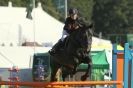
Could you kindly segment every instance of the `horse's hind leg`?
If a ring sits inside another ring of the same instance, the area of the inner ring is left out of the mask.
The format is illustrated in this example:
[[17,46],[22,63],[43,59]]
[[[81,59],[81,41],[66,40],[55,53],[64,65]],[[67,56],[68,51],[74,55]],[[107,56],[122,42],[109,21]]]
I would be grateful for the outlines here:
[[57,71],[56,76],[57,81],[62,81],[62,71],[60,67]]
[[[62,67],[62,80],[65,81],[67,76],[70,76],[68,75],[73,76],[73,69],[68,67]],[[69,79],[68,78],[68,80],[69,80]]]
[[51,81],[50,79],[51,82],[56,81],[57,81],[56,74],[59,68],[60,68],[60,64],[59,64],[54,61],[52,61],[51,66]]

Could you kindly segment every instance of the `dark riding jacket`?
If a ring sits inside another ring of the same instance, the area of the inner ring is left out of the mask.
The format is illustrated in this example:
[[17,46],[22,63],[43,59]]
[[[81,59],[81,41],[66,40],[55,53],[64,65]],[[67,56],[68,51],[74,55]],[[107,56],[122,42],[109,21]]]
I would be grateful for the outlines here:
[[63,29],[67,31],[66,32],[70,34],[74,31],[75,31],[77,26],[81,27],[80,26],[82,25],[80,21],[81,21],[81,18],[76,18],[78,19],[74,20],[70,17],[68,17],[67,19],[66,17],[65,25]]

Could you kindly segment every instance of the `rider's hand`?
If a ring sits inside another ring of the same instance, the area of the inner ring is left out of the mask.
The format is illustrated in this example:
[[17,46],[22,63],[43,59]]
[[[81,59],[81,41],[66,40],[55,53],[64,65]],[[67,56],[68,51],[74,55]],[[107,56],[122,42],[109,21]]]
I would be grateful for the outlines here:
[[75,29],[78,29],[79,27],[80,26],[76,26]]
[[69,23],[68,28],[68,29],[72,29],[72,27]]

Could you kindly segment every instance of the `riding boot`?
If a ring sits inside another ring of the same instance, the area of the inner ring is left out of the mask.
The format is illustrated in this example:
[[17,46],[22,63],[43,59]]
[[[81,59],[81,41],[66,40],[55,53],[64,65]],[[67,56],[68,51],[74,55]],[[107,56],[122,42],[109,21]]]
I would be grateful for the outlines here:
[[63,47],[63,41],[59,40],[53,47],[51,50],[49,50],[50,55],[52,55],[60,51],[60,48]]

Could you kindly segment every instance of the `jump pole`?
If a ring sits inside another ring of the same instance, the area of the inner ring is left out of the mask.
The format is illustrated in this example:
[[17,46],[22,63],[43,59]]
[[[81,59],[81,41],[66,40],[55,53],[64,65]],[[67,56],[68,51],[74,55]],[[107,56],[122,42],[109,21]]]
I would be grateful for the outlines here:
[[80,85],[84,86],[87,85],[85,86],[92,85],[103,85],[108,84],[106,85],[111,85],[115,84],[120,85],[120,88],[122,88],[122,81],[77,81],[79,82],[74,81],[70,82],[71,81],[63,82],[12,82],[6,81],[2,81],[1,80],[0,85],[17,85],[22,86],[37,87],[41,87],[54,86],[52,87],[57,86],[66,86],[64,85],[71,86],[82,86]]

